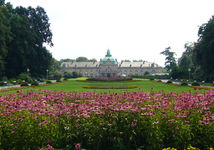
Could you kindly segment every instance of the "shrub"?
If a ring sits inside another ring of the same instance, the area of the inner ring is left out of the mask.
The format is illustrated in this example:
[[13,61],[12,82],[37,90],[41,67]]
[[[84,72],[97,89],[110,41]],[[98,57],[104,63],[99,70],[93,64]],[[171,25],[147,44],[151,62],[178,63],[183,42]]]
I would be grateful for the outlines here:
[[32,79],[29,74],[25,73],[21,73],[18,77],[19,79],[24,80],[27,82],[30,82]]
[[173,82],[170,80],[169,80],[165,83],[170,84]]
[[184,82],[183,83],[182,81],[181,86],[188,86],[188,83]]
[[22,86],[28,86],[28,83],[27,82],[23,82],[19,85]]
[[52,83],[49,79],[48,81],[47,79],[46,84],[51,84]]
[[155,79],[152,77],[149,79],[152,81]]
[[61,82],[61,79],[57,79],[56,82]]
[[201,85],[197,82],[193,82],[192,85],[193,86],[199,86]]
[[40,84],[36,81],[34,81],[30,84],[33,86],[38,86]]
[[58,72],[55,72],[53,75],[53,79],[56,80],[60,80],[62,78],[62,74]]
[[5,81],[0,81],[0,86],[6,86],[7,84],[7,82]]

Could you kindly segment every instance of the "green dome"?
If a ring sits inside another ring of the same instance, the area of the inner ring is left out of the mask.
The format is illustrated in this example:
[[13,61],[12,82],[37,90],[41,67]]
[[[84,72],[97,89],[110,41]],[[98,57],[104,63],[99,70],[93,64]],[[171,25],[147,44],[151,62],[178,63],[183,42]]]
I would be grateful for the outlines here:
[[101,64],[103,64],[107,62],[109,60],[114,64],[116,64],[117,63],[115,59],[111,56],[110,51],[108,48],[107,53],[105,56],[106,57],[101,60]]

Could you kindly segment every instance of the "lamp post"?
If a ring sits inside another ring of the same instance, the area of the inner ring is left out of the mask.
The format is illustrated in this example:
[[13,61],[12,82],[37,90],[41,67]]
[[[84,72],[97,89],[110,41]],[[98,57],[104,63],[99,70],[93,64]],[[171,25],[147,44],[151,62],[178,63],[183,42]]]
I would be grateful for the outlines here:
[[48,79],[48,69],[46,70],[47,74],[47,81]]
[[188,68],[189,76],[189,82],[190,80],[190,76],[191,68]]

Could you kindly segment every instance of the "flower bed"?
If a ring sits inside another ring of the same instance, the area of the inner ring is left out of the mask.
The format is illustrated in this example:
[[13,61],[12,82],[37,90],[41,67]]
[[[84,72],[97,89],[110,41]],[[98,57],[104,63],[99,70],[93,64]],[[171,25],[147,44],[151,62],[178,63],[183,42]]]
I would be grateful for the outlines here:
[[83,88],[92,89],[128,89],[137,88],[137,86],[133,85],[123,85],[119,86],[121,85],[116,86],[110,85],[90,85],[88,86],[83,86]]
[[95,77],[93,78],[89,78],[85,80],[88,81],[95,81],[110,82],[114,82],[117,81],[115,82],[120,81],[132,81],[134,80],[130,77],[108,77],[110,78],[106,77]]
[[192,86],[195,90],[206,89],[207,90],[214,89],[214,87],[201,86]]
[[188,92],[179,94],[174,92],[168,93],[151,91],[150,93],[141,91],[136,92],[110,93],[105,92],[101,94],[90,92],[77,93],[57,92],[46,90],[42,90],[37,92],[31,91],[24,93],[20,91],[16,94],[11,94],[0,96],[0,149],[36,149],[46,146],[51,149],[52,147],[58,149],[74,149],[80,148],[97,150],[122,149],[146,149],[157,150],[169,147],[173,147],[179,149],[187,148],[191,145],[203,149],[207,149],[214,146],[214,89],[202,94]]

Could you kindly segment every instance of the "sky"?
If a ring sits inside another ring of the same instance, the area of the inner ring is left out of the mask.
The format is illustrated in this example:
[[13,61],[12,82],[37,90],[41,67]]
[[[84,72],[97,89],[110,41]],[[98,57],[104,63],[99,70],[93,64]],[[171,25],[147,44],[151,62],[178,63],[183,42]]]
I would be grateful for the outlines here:
[[52,40],[55,46],[51,47],[47,47],[52,54],[53,57],[58,60],[67,58],[74,59],[81,56],[87,57],[89,59],[95,58],[99,61],[100,59],[105,57],[107,49],[110,49],[112,56],[119,61],[124,60],[145,60],[150,62],[154,62],[164,67],[165,57],[159,53],[170,46],[172,51],[176,53],[176,58],[180,58],[184,50],[184,44],[187,42],[196,42],[198,38],[198,30],[201,25],[208,22],[210,18],[214,15],[214,0],[59,0],[5,0],[10,3],[15,7],[20,5],[26,7],[30,6],[35,7],[40,6],[44,8],[49,18],[50,26],[53,36]]

